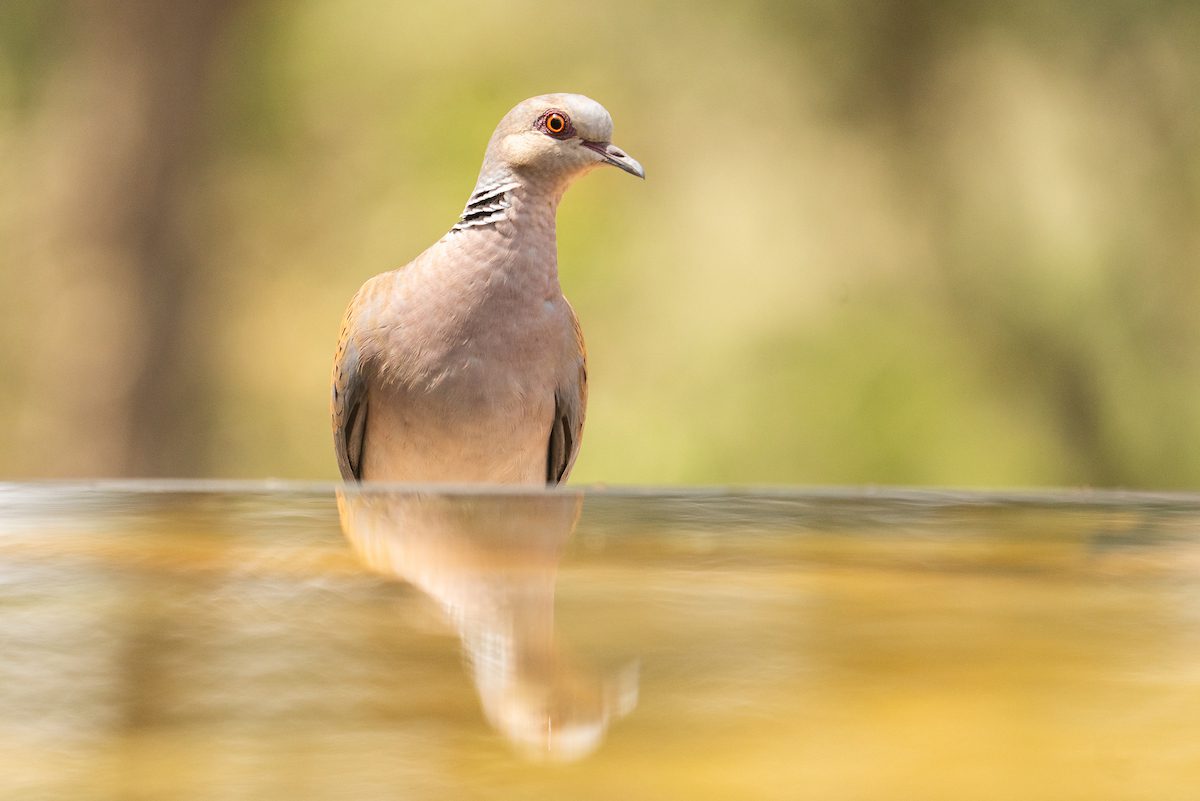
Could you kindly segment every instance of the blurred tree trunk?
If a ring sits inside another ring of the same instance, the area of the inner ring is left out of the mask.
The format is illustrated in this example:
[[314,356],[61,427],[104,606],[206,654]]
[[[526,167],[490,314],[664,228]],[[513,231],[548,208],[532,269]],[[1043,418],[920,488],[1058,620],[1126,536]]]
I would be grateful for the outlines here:
[[930,250],[939,265],[945,308],[958,323],[958,331],[997,373],[1009,373],[1013,384],[1035,394],[1057,429],[1061,442],[1074,459],[1068,470],[1074,482],[1117,487],[1133,480],[1106,432],[1098,369],[1093,352],[1060,330],[1050,328],[1030,314],[1025,303],[1013,303],[996,284],[1011,281],[1002,255],[995,270],[985,270],[967,260],[980,254],[962,244],[956,232],[964,227],[958,202],[963,176],[945,172],[940,146],[949,135],[935,91],[937,71],[956,40],[961,41],[974,23],[970,6],[947,7],[928,0],[886,0],[877,9],[872,39],[865,50],[870,68],[865,73],[877,77],[871,94],[876,126],[890,150],[902,155],[897,164],[917,218],[928,220]]
[[77,0],[70,8],[73,27],[67,51],[49,85],[39,125],[50,155],[43,169],[47,201],[36,217],[44,274],[37,278],[49,316],[29,338],[32,398],[39,407],[32,434],[41,447],[28,458],[30,473],[45,475],[192,475],[204,472],[207,396],[204,314],[206,303],[195,281],[199,259],[188,229],[195,210],[197,162],[203,158],[207,89],[216,50],[242,1]]

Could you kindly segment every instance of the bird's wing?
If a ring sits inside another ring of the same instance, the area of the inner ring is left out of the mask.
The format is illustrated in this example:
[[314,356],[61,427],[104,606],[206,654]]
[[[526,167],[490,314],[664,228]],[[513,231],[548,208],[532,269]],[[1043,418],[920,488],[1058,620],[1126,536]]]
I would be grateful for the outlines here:
[[355,335],[354,312],[357,305],[353,300],[343,322],[333,368],[331,406],[335,451],[341,476],[345,480],[362,480],[364,444],[368,410],[367,397],[367,382],[364,373],[359,344]]
[[578,321],[568,304],[574,331],[578,361],[564,375],[555,391],[555,413],[549,436],[547,460],[547,484],[553,486],[566,480],[573,466],[579,450],[587,403],[587,382],[586,349]]

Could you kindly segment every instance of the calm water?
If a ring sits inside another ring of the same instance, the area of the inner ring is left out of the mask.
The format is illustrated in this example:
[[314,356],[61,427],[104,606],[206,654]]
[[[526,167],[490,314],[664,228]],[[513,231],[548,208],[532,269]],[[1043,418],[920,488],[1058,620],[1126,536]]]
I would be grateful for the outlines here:
[[0,798],[5,799],[908,799],[1196,799],[1200,793],[1200,497],[1086,494],[1003,497],[906,493],[817,493],[355,494],[338,499],[334,488],[249,485],[0,485]]

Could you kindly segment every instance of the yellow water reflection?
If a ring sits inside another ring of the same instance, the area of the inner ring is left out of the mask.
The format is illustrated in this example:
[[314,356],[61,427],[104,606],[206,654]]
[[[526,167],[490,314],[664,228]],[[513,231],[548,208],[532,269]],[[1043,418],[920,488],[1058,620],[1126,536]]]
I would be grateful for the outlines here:
[[561,644],[553,615],[557,567],[579,516],[584,496],[577,493],[467,497],[405,492],[368,493],[339,491],[337,500],[344,532],[362,561],[373,570],[407,581],[436,601],[456,628],[469,662],[482,705],[489,721],[529,757],[578,760],[598,747],[611,721],[628,713],[637,703],[636,663],[604,674],[572,657]]
[[339,504],[333,487],[0,485],[0,799],[823,799],[1191,799],[1200,785],[1200,498],[1099,494],[999,498],[901,493],[351,493]]

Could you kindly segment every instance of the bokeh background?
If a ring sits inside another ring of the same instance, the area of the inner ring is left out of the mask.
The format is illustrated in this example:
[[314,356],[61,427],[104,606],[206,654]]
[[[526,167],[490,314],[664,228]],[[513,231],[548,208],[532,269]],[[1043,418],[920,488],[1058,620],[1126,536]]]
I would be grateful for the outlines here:
[[591,359],[591,405],[575,483],[895,483],[973,486],[1084,485],[1175,488],[1200,486],[1200,7],[1194,0],[941,0],[814,0],[414,3],[355,0],[211,0],[207,2],[2,0],[0,17],[0,477],[143,476],[334,478],[327,409],[329,368],[341,313],[353,292],[369,275],[401,265],[452,226],[471,187],[490,128],[519,99],[547,91],[579,91],[602,101],[616,118],[615,140],[648,167],[644,184],[614,170],[596,172],[570,190],[560,213],[561,280],[585,327]]

